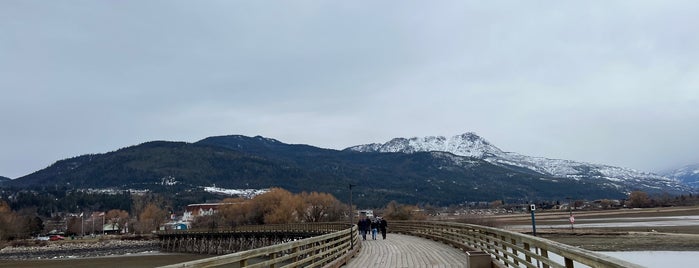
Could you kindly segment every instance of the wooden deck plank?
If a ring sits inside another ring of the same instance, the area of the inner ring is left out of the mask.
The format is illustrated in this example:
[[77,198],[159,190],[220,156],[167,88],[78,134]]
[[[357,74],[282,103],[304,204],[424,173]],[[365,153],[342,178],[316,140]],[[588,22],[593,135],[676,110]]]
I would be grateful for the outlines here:
[[361,249],[358,255],[354,258],[344,267],[349,268],[384,267],[442,267],[446,268],[457,267],[467,267],[468,256],[460,250],[439,242],[413,236],[397,234],[389,234],[386,240],[381,239],[361,241]]

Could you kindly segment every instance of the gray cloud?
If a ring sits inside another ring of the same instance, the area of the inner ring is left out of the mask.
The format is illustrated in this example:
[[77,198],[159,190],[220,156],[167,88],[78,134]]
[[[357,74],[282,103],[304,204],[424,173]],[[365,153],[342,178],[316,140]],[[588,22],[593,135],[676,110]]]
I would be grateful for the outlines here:
[[86,153],[100,153],[151,140],[195,141],[208,136],[229,134],[262,135],[289,142],[341,149],[351,145],[384,141],[397,136],[452,135],[473,130],[505,150],[533,155],[611,164],[649,171],[698,161],[699,111],[699,42],[696,27],[699,8],[696,2],[619,1],[492,3],[453,1],[426,4],[408,1],[334,3],[315,1],[192,2],[184,1],[4,1],[0,3],[0,126],[0,175],[20,177],[60,159]]

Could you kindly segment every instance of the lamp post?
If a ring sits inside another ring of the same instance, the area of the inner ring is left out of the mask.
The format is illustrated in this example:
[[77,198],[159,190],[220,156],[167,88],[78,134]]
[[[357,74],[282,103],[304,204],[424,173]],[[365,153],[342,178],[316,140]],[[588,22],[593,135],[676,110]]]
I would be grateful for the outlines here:
[[353,218],[352,198],[353,194],[352,193],[352,188],[357,185],[349,184],[349,190],[350,194],[349,199],[349,204],[350,220],[350,224],[352,224],[354,223]]
[[350,230],[350,248],[353,249],[353,245],[352,228],[354,224],[353,216],[352,197],[352,188],[357,185],[354,185],[350,183],[349,186],[349,194],[350,192],[349,202]]

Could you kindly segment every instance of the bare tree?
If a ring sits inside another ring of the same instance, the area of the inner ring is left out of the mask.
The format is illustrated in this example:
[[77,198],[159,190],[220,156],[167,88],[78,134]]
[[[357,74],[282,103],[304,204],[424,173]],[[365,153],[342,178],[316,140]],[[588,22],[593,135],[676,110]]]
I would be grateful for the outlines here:
[[108,211],[104,217],[109,220],[109,222],[111,225],[113,230],[117,228],[123,229],[126,223],[128,222],[129,218],[129,214],[127,211],[115,209],[113,209]]
[[254,218],[257,213],[253,212],[254,206],[252,199],[236,198],[227,198],[222,201],[223,205],[220,206],[218,212],[220,214],[221,226],[234,227],[240,225],[256,224]]
[[630,206],[636,208],[650,207],[651,201],[647,193],[646,193],[642,191],[634,191],[629,194],[629,198],[628,201]]
[[395,201],[391,201],[386,207],[384,211],[385,211],[384,217],[387,219],[398,220],[423,220],[427,218],[425,214],[421,212],[417,206],[405,205],[399,203]]
[[146,205],[141,213],[138,218],[138,225],[137,232],[145,233],[157,230],[162,223],[165,222],[167,216],[167,212],[156,205],[156,204],[151,203]]
[[309,222],[313,222],[336,221],[341,219],[341,213],[344,209],[345,206],[340,202],[331,194],[314,192],[309,193],[304,192],[299,195],[302,203],[302,204],[298,213],[303,216],[304,221]]

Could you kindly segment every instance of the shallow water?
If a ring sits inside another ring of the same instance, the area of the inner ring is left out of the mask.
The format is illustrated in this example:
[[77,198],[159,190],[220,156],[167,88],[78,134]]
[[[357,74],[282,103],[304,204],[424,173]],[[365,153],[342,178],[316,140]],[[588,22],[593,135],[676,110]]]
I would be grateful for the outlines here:
[[[580,219],[576,219],[574,226],[577,228],[603,228],[626,227],[657,227],[680,226],[699,226],[699,216],[671,216],[669,217],[644,217],[632,218]],[[537,223],[537,227],[543,228],[564,229],[570,228],[570,224],[565,220],[561,220],[561,222],[567,222],[562,224],[541,224]],[[507,228],[530,228],[532,225],[512,225]]]
[[686,267],[698,267],[699,255],[699,251],[626,251],[624,252],[598,252],[606,255],[637,264],[650,268]]
[[150,253],[146,254],[133,254],[116,256],[81,258],[69,258],[38,260],[4,260],[0,261],[0,267],[15,267],[19,268],[30,267],[53,267],[57,268],[88,267],[97,267],[104,268],[111,267],[128,268],[154,267],[172,264],[211,257],[210,255],[182,254],[159,253]]

